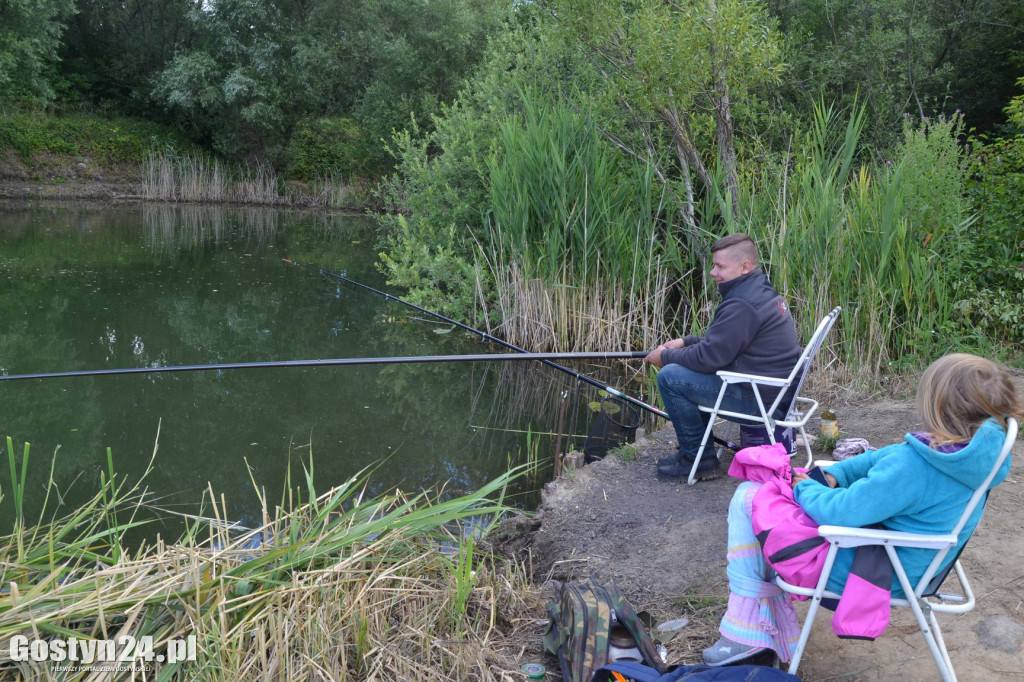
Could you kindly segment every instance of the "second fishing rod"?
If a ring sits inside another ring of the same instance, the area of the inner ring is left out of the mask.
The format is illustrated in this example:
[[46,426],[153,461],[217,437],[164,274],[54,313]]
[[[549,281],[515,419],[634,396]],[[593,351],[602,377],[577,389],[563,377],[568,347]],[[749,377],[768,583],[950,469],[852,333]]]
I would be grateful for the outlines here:
[[[506,348],[519,353],[531,353],[526,350],[483,331],[385,292],[347,277],[344,270],[341,274],[325,270],[314,265],[299,263],[289,259],[281,259],[286,263],[315,270],[321,274],[354,285],[382,296],[388,300],[392,300],[453,325],[480,337],[485,340],[494,342]],[[660,417],[668,419],[668,414],[654,406],[632,397],[572,369],[549,360],[543,359],[539,361],[551,367],[574,377],[578,380],[589,384]]]

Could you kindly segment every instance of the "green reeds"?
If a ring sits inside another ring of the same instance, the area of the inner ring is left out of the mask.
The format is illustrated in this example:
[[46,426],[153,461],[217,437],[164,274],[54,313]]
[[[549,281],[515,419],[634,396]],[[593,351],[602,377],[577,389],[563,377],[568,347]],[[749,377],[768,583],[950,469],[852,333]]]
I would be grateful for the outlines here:
[[15,526],[19,528],[24,524],[23,510],[25,483],[30,446],[25,442],[21,460],[20,473],[15,453],[12,437],[7,437],[7,448],[11,479],[15,518]]
[[[795,147],[793,167],[762,183],[760,197],[777,197],[775,205],[764,202],[751,215],[751,225],[770,255],[770,273],[774,284],[786,294],[805,337],[834,305],[843,305],[843,313],[820,365],[831,365],[829,357],[842,360],[837,365],[865,381],[875,381],[885,365],[912,357],[921,361],[941,347],[935,335],[948,327],[953,311],[947,267],[955,249],[955,237],[967,222],[961,211],[947,212],[945,221],[931,220],[925,230],[917,217],[922,211],[908,209],[908,204],[920,204],[923,198],[909,195],[904,179],[925,173],[920,160],[898,149],[892,161],[856,161],[864,122],[863,108],[853,114],[844,126],[837,111],[819,104],[812,129]],[[931,144],[954,148],[949,162],[956,164],[955,139],[933,130]],[[947,200],[959,204],[959,196]]]
[[591,119],[530,91],[521,94],[523,114],[503,122],[500,150],[489,157],[490,209],[486,215],[488,242],[478,250],[495,284],[494,317],[501,321],[497,332],[517,345],[537,350],[616,349],[649,346],[666,338],[663,324],[668,287],[674,275],[668,263],[678,249],[664,220],[674,212],[659,203],[650,168],[623,161],[603,140]]
[[[179,543],[159,539],[132,549],[125,543],[128,530],[169,513],[147,503],[142,482],[129,486],[107,471],[101,491],[88,503],[61,518],[31,527],[16,525],[12,534],[0,538],[0,643],[17,634],[35,638],[121,639],[151,637],[155,654],[163,654],[170,641],[195,635],[198,646],[196,661],[152,664],[145,679],[329,679],[336,680],[467,679],[496,680],[510,677],[515,660],[503,662],[497,651],[495,624],[518,609],[526,588],[523,574],[502,569],[477,550],[466,525],[485,530],[504,512],[503,489],[522,469],[512,470],[470,495],[449,499],[395,492],[371,499],[364,495],[369,476],[365,472],[324,493],[315,493],[310,466],[301,482],[281,499],[293,506],[275,505],[263,494],[263,523],[247,530],[231,523],[226,503],[209,492],[207,518],[191,517]],[[0,658],[0,674],[36,680],[84,680],[96,675],[87,666],[57,672],[52,662],[18,661]],[[138,669],[109,675],[108,679],[143,679]],[[17,482],[22,474],[11,468]]]

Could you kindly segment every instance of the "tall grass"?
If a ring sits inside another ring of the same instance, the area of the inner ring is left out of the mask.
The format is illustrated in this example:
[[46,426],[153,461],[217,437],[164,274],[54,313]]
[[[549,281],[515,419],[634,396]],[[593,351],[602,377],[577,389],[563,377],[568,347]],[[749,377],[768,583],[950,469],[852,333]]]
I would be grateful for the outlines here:
[[[863,109],[852,116],[843,127],[836,111],[819,105],[812,127],[785,182],[780,209],[763,235],[773,245],[772,276],[774,283],[786,292],[807,330],[838,303],[844,308],[837,336],[845,363],[876,379],[886,364],[922,359],[943,349],[938,336],[948,329],[953,313],[948,267],[954,256],[957,237],[969,224],[969,218],[956,206],[941,219],[924,220],[922,210],[911,210],[927,202],[918,183],[916,193],[908,196],[907,181],[930,172],[933,184],[943,172],[953,174],[951,191],[956,191],[957,158],[935,168],[927,155],[907,153],[923,140],[909,136],[892,161],[855,163],[864,123]],[[948,129],[932,129],[927,146],[951,148],[956,158],[956,141]],[[936,196],[936,201],[959,205],[959,198]]]
[[144,160],[142,172],[142,197],[149,200],[180,201],[204,201],[219,202],[226,201],[229,194],[229,174],[227,168],[217,159],[209,160],[200,154],[172,155],[149,153]]
[[274,170],[265,164],[234,171],[220,160],[199,154],[187,154],[181,155],[151,152],[143,160],[141,196],[148,200],[239,203],[254,204],[278,204],[286,202],[278,190],[278,179]]
[[[142,484],[128,485],[109,473],[94,499],[62,518],[15,526],[11,534],[0,539],[0,579],[7,589],[0,594],[0,646],[17,633],[32,638],[153,638],[155,654],[162,653],[169,640],[194,635],[199,645],[196,662],[154,663],[148,672],[125,672],[103,678],[232,680],[241,679],[384,680],[425,679],[508,679],[515,662],[502,656],[500,631],[526,607],[526,577],[517,569],[499,567],[471,540],[504,512],[503,489],[522,470],[513,470],[470,495],[444,500],[426,494],[394,493],[368,500],[363,494],[368,476],[364,473],[320,495],[314,490],[310,468],[297,486],[286,489],[278,505],[262,494],[263,523],[248,530],[231,523],[226,503],[210,490],[205,517],[186,517],[187,529],[178,542],[156,541],[132,547],[127,534],[169,512],[149,506]],[[86,667],[59,673],[48,662],[16,661],[1,656],[0,675],[37,680],[85,680],[97,675]],[[23,491],[19,473],[12,468],[13,489]]]
[[650,169],[622,163],[602,139],[590,118],[530,92],[523,92],[523,115],[511,117],[502,124],[500,151],[492,154],[487,163],[490,180],[490,209],[487,214],[487,242],[477,246],[494,284],[495,294],[490,317],[502,321],[496,331],[514,343],[535,351],[646,347],[665,338],[663,322],[671,280],[669,260],[679,258],[679,250],[663,218],[672,214],[671,208],[659,204]]
[[242,168],[234,168],[217,159],[200,154],[177,154],[152,151],[145,156],[142,166],[140,195],[147,200],[175,202],[212,202],[263,205],[299,205],[315,207],[344,208],[369,202],[369,192],[365,181],[351,181],[335,176],[322,176],[308,183],[292,181],[282,182],[273,168],[264,163]]

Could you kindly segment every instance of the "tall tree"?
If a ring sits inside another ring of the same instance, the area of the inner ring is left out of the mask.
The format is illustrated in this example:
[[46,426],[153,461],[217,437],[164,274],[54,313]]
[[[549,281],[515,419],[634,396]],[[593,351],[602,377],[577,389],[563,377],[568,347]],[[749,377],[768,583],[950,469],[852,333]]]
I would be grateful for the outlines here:
[[[735,140],[734,101],[748,97],[756,87],[778,80],[782,70],[781,55],[773,21],[758,2],[750,0],[643,0],[612,2],[601,0],[549,0],[552,15],[604,74],[607,90],[633,124],[638,137],[612,137],[624,151],[651,164],[667,187],[681,182],[683,195],[679,204],[692,234],[696,233],[697,178],[705,189],[717,190],[716,174],[720,174],[725,190],[725,212],[739,215],[739,184]],[[678,175],[660,159],[659,126],[651,126],[657,120],[672,137]]]
[[802,109],[805,102],[820,96],[849,105],[856,99],[867,105],[870,122],[865,133],[876,148],[887,147],[901,137],[901,116],[925,117],[942,110],[964,109],[970,126],[977,111],[986,125],[1002,118],[1000,109],[1011,94],[1016,70],[1014,63],[1024,49],[1024,6],[1017,0],[939,0],[923,3],[918,0],[767,0],[767,4],[785,32],[792,77],[786,80],[780,92],[780,105]]
[[53,74],[60,40],[65,28],[64,22],[74,9],[74,0],[0,0],[0,101],[21,100],[48,102],[54,97]]
[[130,113],[146,115],[150,113],[149,92],[151,79],[165,67],[178,49],[188,49],[194,38],[189,13],[197,8],[197,0],[77,0],[77,10],[71,19],[61,49],[61,87],[66,97],[119,108]]
[[502,15],[499,0],[438,0],[412,4],[388,0],[361,0],[339,3],[328,0],[215,0],[190,13],[197,38],[191,46],[183,46],[155,81],[154,98],[219,150],[235,156],[269,157],[278,166],[296,125],[305,118],[350,116],[358,119],[375,142],[414,120],[427,125],[439,102],[452,98],[462,79],[479,60],[489,32],[494,31]]

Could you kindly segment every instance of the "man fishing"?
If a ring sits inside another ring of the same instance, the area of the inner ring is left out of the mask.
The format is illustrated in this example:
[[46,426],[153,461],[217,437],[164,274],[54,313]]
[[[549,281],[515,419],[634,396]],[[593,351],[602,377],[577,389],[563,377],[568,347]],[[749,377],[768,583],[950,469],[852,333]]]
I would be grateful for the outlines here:
[[[718,239],[711,247],[713,265],[710,274],[717,284],[722,299],[704,336],[688,336],[659,345],[645,357],[645,361],[659,368],[658,387],[676,434],[679,448],[674,456],[658,460],[659,478],[676,479],[688,477],[711,415],[699,410],[699,406],[713,407],[723,384],[716,371],[726,370],[778,378],[787,378],[802,353],[795,327],[787,305],[760,268],[758,248],[749,235],[736,233]],[[757,401],[750,386],[733,384],[727,389],[720,409],[749,413],[758,412]],[[719,464],[716,456],[703,456],[695,474],[698,481],[719,477]],[[766,405],[777,396],[771,388],[760,388]]]

